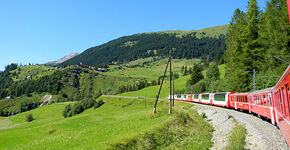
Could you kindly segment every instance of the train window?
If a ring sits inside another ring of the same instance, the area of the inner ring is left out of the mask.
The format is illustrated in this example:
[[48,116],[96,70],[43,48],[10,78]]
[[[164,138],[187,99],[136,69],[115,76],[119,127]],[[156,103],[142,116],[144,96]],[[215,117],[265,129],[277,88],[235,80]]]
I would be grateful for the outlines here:
[[245,102],[248,102],[247,95],[245,98]]
[[198,99],[199,98],[199,94],[195,94],[194,97],[194,99]]
[[183,98],[187,98],[187,95],[183,95]]
[[284,109],[283,103],[283,99],[281,89],[279,89],[280,102],[280,106],[281,108],[282,114],[285,114]]
[[226,99],[226,93],[219,93],[214,95],[214,100],[217,101],[225,101]]
[[287,91],[287,87],[285,84],[285,89],[283,86],[282,90],[283,89],[282,93],[283,92],[282,94],[284,99],[284,103],[285,107],[284,105],[285,109],[285,115],[288,116],[289,115],[287,110],[289,109],[288,96]]
[[177,95],[177,98],[181,98],[181,95]]
[[288,111],[288,115],[290,115],[290,109],[289,102],[290,98],[289,91],[290,93],[289,85],[288,84],[284,85],[286,86],[286,95],[287,99]]
[[209,100],[209,94],[202,94],[202,99],[205,100]]

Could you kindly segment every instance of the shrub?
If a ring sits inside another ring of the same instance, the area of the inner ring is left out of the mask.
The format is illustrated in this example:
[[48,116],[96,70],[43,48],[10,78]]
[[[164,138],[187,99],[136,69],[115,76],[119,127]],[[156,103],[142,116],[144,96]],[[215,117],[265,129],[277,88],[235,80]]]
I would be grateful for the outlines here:
[[104,103],[102,99],[97,102],[95,102],[94,107],[94,109],[96,109],[103,105]]
[[66,117],[70,117],[68,115],[71,110],[71,104],[70,104],[66,106],[64,111],[63,112],[63,116]]
[[[63,116],[66,117],[70,117],[81,113],[85,110],[90,108],[94,106],[95,105],[100,105],[98,107],[102,105],[105,102],[101,101],[103,102],[98,101],[100,102],[96,102],[92,99],[88,98],[83,100],[82,100],[76,103],[75,105],[71,106],[70,104],[66,106],[64,111],[63,112]],[[97,103],[99,104],[96,104]],[[96,107],[98,106],[95,106]]]
[[201,113],[201,117],[206,119],[207,117],[205,113],[203,113],[205,112]]
[[28,114],[26,117],[26,121],[29,122],[33,121],[34,119],[32,115],[33,114]]

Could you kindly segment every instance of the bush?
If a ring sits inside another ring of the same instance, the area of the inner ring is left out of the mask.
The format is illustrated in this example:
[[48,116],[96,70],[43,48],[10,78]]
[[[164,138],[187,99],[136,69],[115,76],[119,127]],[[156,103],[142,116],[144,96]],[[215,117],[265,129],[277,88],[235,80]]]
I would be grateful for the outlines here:
[[64,111],[63,112],[63,116],[66,117],[71,117],[68,115],[71,110],[71,104],[70,104],[66,106]]
[[33,121],[34,119],[32,115],[33,114],[28,114],[26,117],[26,121],[29,122]]
[[[69,117],[82,113],[83,111],[92,107],[95,105],[96,105],[94,100],[87,98],[89,99],[85,99],[80,101],[75,104],[76,105],[71,106],[71,104],[70,104],[66,106],[64,111],[63,112],[63,116],[65,117]],[[99,105],[102,105],[100,101],[99,100]]]
[[94,109],[96,109],[103,105],[104,103],[102,99],[97,102],[95,102],[94,107]]

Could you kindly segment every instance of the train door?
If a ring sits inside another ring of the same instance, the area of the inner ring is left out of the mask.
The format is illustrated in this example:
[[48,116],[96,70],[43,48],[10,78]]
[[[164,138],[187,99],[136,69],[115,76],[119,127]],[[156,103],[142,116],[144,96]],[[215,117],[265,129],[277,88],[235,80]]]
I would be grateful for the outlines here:
[[270,105],[271,118],[271,122],[274,126],[275,125],[274,116],[274,112],[272,100],[272,94],[270,93],[268,94]]
[[287,115],[288,113],[287,104],[288,102],[286,97],[285,96],[285,90],[286,90],[283,86],[281,89],[281,93],[282,105],[283,109],[282,107],[283,111],[284,118],[285,117],[289,116]]
[[280,110],[282,114],[285,114],[284,106],[283,97],[282,95],[283,91],[281,93],[281,89],[279,89],[279,100]]
[[290,91],[289,84],[286,84],[286,95],[288,99],[288,112],[290,116],[290,105],[289,107],[290,103],[289,105],[290,97]]
[[236,95],[234,99],[235,101],[235,108],[237,111],[237,97]]
[[284,97],[285,107],[285,111],[286,109],[285,115],[288,116],[290,115],[289,101],[288,97],[289,85],[287,84],[286,83],[285,88],[283,91]]

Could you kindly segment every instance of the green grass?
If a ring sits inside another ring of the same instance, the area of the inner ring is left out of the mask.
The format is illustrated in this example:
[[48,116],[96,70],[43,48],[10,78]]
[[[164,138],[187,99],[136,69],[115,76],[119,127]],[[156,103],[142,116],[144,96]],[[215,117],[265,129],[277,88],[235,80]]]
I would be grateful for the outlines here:
[[[132,92],[128,92],[120,94],[118,95],[123,96],[142,97],[146,97],[155,98],[157,96],[157,92],[158,92],[160,86],[158,85],[154,86],[152,86],[136,91]],[[185,88],[187,80],[191,79],[189,75],[178,78],[174,82],[175,90],[180,90]],[[169,82],[165,82],[163,85],[160,95],[160,98],[164,98],[168,97],[170,89],[170,84]]]
[[[147,97],[154,98],[157,96],[157,92],[158,92],[160,86],[158,85],[154,86],[147,87],[143,89],[136,91],[119,94],[120,96],[124,96],[141,97]],[[190,75],[186,75],[188,76],[182,76],[174,81],[175,90],[181,90],[185,88],[186,88],[186,81],[190,79]],[[164,83],[160,94],[160,98],[164,98],[168,97],[169,93],[170,84],[168,81],[164,81],[166,82]],[[220,75],[221,79],[223,79],[225,75],[225,66],[224,64],[218,66],[220,71]],[[206,74],[207,70],[205,70],[201,72],[204,76],[206,79]]]
[[[114,77],[118,77],[122,76],[123,77],[134,78],[138,78],[147,79],[148,81],[157,80],[158,80],[159,77],[162,76],[166,66],[167,60],[168,59],[164,59],[153,62],[149,63],[150,64],[143,66],[145,67],[129,68],[125,66],[126,64],[122,65],[123,69],[117,69],[118,66],[112,66],[109,68],[113,71],[107,72],[106,71],[105,75],[114,76]],[[173,72],[178,73],[180,73],[182,65],[183,66],[193,67],[192,66],[193,64],[200,61],[199,59],[189,59],[191,60],[185,59],[174,59],[172,63],[172,68]],[[127,65],[134,64],[139,64],[147,60],[141,59],[143,60],[139,60],[127,63]]]
[[195,150],[204,149],[209,149],[212,145],[211,141],[213,128],[208,122],[204,121],[202,117],[197,114],[197,112],[189,109],[192,105],[183,103],[177,103],[177,105],[174,112],[173,111],[174,118],[168,120],[158,127],[136,136],[122,141],[118,143],[113,144],[111,149],[125,149],[123,150],[130,149],[197,149]]
[[41,99],[46,93],[39,94],[31,93],[33,94],[29,97],[25,95],[19,96],[21,97],[16,97],[12,99],[4,99],[0,100],[0,109],[2,109],[4,111],[13,112],[11,111],[15,112],[19,112],[20,110],[21,101],[22,102],[28,102],[37,103],[41,101]]
[[[104,149],[111,143],[118,141],[128,136],[131,136],[151,128],[170,118],[167,114],[167,111],[161,111],[159,117],[153,118],[148,117],[152,110],[152,107],[147,106],[153,106],[153,101],[147,100],[146,109],[143,101],[132,99],[126,99],[112,98],[108,99],[103,97],[105,104],[101,107],[97,109],[91,109],[87,110],[81,114],[66,119],[62,116],[62,112],[66,104],[54,104],[42,107],[10,117],[6,118],[1,118],[0,124],[7,124],[7,119],[8,119],[13,123],[4,129],[0,130],[0,147],[4,149]],[[27,114],[33,114],[35,120],[31,122],[25,122],[25,118]],[[159,105],[160,111],[165,104],[164,102]]]
[[183,30],[176,30],[168,31],[156,32],[161,34],[164,33],[169,33],[176,34],[177,37],[181,37],[187,35],[187,34],[191,34],[195,32],[196,32],[196,36],[197,38],[208,37],[216,37],[220,35],[221,34],[222,34],[226,35],[228,32],[228,26],[230,25],[222,25],[214,27],[213,27],[201,29],[202,30],[191,30],[187,31]]
[[[155,100],[142,100],[121,98],[99,97],[104,100],[105,104],[97,109],[89,109],[78,115],[68,118],[62,117],[62,112],[68,103],[58,103],[42,107],[10,117],[0,117],[0,149],[77,149],[103,149],[112,148],[117,144],[123,144],[130,141],[135,138],[141,140],[147,135],[155,135],[153,139],[166,144],[156,145],[161,149],[167,148],[172,149],[208,149],[212,144],[211,140],[213,128],[194,111],[189,109],[192,105],[180,102],[176,103],[173,115],[168,115],[168,101],[159,101],[157,112],[153,117],[152,109]],[[25,119],[28,114],[32,114],[35,119],[31,122],[26,122]],[[184,140],[181,144],[180,140]]]
[[[27,66],[19,67],[16,69],[10,72],[13,73],[11,74],[16,73],[16,76],[12,76],[13,81],[17,81],[25,79],[29,76],[32,76],[33,79],[39,78],[43,76],[52,74],[55,71],[53,70],[51,71],[49,70],[54,68],[54,67],[42,65],[29,65],[31,66]],[[20,72],[19,70],[20,68]]]
[[246,143],[245,141],[246,137],[246,132],[247,132],[246,128],[242,125],[238,123],[236,123],[236,125],[232,130],[229,135],[228,140],[228,146],[224,149],[227,150],[244,150],[244,147]]

